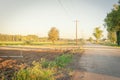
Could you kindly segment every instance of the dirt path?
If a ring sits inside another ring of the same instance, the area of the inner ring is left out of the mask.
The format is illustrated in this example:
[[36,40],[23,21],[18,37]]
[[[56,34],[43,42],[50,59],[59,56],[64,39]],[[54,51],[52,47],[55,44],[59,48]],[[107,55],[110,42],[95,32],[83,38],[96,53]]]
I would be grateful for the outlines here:
[[120,48],[117,49],[115,48],[105,46],[97,45],[89,44],[84,46],[85,50],[85,52],[79,60],[79,65],[78,65],[81,69],[79,70],[82,70],[82,74],[81,71],[77,70],[75,75],[73,79],[74,80],[120,80]]

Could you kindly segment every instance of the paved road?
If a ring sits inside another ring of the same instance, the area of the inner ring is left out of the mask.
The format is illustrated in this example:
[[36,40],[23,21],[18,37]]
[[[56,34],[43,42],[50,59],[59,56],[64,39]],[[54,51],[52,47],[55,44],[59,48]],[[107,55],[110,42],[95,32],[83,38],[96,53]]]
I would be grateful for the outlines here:
[[84,46],[85,50],[85,52],[79,61],[79,65],[83,70],[84,72],[84,74],[81,78],[80,76],[82,75],[78,72],[74,80],[120,80],[120,48],[116,48],[104,46],[98,45],[89,44]]

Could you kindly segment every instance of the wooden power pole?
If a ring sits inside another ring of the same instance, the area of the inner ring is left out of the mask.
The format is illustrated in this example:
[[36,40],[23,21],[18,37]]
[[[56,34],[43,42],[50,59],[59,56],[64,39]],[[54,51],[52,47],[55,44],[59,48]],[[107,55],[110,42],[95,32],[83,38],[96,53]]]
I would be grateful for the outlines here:
[[78,45],[78,38],[77,34],[78,24],[78,20],[75,21],[76,27],[76,45]]

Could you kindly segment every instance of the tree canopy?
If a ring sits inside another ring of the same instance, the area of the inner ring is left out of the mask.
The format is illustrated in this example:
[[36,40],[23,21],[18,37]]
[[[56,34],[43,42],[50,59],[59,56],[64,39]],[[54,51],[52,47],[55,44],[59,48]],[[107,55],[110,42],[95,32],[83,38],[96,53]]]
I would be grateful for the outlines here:
[[106,19],[105,17],[105,22],[107,26],[107,30],[110,31],[119,31],[120,29],[120,5],[117,5],[119,6],[114,9],[112,9],[112,10],[109,14],[108,12]]
[[[115,4],[114,7],[111,12],[108,13],[104,21],[105,21],[106,27],[107,25],[107,30],[109,33],[113,32],[117,32],[116,33],[117,38],[116,36],[118,45],[120,45],[120,0],[119,0],[118,4]],[[110,36],[110,35],[109,34],[109,36]]]
[[102,36],[102,32],[104,31],[100,30],[100,27],[96,27],[94,30],[94,33],[93,34],[96,39],[97,44],[99,40]]
[[54,27],[52,27],[48,33],[49,41],[50,39],[53,43],[54,45],[55,40],[58,40],[59,38],[59,31]]
[[108,33],[108,38],[112,43],[116,43],[116,32],[110,31]]

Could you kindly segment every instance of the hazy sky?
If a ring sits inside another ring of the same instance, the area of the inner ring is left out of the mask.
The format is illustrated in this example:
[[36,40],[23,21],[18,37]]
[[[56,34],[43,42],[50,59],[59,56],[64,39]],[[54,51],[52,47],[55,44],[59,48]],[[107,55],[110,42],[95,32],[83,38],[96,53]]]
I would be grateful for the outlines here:
[[[77,19],[79,21],[78,24],[78,36],[79,38],[82,37],[86,38],[90,36],[92,36],[93,30],[95,27],[100,26],[101,26],[101,29],[105,30],[103,27],[104,22],[104,18],[105,18],[108,12],[110,12],[114,4],[118,2],[118,0],[0,0],[0,33],[11,34],[21,34],[25,35],[30,34],[35,34],[40,36],[41,37],[46,36],[47,38],[48,31],[49,31],[51,27],[56,27],[60,32],[60,37],[65,38],[75,38],[75,22],[73,22]],[[106,32],[103,33],[106,35]]]

